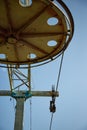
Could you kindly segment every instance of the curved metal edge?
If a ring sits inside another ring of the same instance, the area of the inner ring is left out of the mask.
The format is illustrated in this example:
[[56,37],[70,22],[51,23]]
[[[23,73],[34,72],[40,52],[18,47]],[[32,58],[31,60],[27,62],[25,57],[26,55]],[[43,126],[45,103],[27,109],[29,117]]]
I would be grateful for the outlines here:
[[65,3],[61,0],[56,0],[64,9],[66,13],[69,18],[71,24],[72,30],[72,35],[69,41],[71,41],[72,38],[74,33],[74,20],[70,10],[68,8]]
[[29,64],[24,64],[26,65],[28,66],[17,65],[19,64],[11,65],[13,64],[4,65],[0,65],[1,68],[12,68],[16,69],[14,68],[24,69],[33,68],[41,66],[51,62],[58,58],[64,51],[64,50],[60,52],[57,56],[52,59],[46,60],[47,61],[40,63],[42,62],[35,63],[37,64],[32,64],[30,67]]

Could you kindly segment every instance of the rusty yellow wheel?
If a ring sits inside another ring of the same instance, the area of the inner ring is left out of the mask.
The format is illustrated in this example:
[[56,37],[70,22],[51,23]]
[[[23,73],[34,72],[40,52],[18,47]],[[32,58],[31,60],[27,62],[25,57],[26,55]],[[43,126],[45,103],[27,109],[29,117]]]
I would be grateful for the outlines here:
[[[34,65],[41,64],[45,63],[54,59],[60,55],[62,51],[64,51],[68,45],[72,37],[73,33],[73,25],[71,22],[72,16],[65,15],[61,9],[59,9],[58,5],[53,2],[54,1],[48,0],[33,0],[31,5],[27,7],[23,7],[18,0],[1,0],[0,3],[0,63],[3,64],[21,65],[30,64]],[[65,10],[67,15],[69,11],[70,10]],[[58,2],[57,0],[56,3]]]

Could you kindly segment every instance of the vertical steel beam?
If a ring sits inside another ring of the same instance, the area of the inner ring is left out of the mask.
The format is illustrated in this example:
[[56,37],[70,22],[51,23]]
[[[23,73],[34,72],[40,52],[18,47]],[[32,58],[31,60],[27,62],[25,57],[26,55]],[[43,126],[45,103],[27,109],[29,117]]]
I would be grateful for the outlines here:
[[9,67],[13,67],[11,65],[7,65],[8,69],[7,68],[8,72],[8,74],[10,86],[11,93],[12,92],[13,86],[13,82],[12,78],[13,72],[12,73],[13,69]]
[[23,119],[24,107],[24,103],[25,99],[23,98],[17,98],[16,101],[16,108],[15,119],[14,130],[23,130]]

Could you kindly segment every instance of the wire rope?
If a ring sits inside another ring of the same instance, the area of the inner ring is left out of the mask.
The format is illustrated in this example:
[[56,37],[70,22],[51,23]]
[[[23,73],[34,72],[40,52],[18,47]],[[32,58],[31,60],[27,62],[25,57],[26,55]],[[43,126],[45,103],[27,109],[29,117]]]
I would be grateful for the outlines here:
[[[29,89],[30,93],[31,91],[31,69],[30,65],[31,67],[30,63],[29,65],[28,68],[29,66],[28,70],[28,74],[29,86],[30,86]],[[32,130],[32,100],[30,98],[30,130]]]
[[[57,0],[58,3],[64,8],[66,13],[67,13],[67,15],[69,18],[71,25],[71,31],[72,35],[71,36],[69,40],[68,38],[68,44],[70,42],[73,36],[74,30],[74,23],[72,15],[70,11],[67,7],[62,0]],[[56,92],[58,90],[60,77],[62,66],[64,54],[64,52],[63,50],[60,64],[59,71],[57,81],[56,88]],[[52,128],[53,118],[53,114],[52,112],[51,118],[49,130],[53,129]],[[65,48],[66,50],[66,47]],[[56,100],[56,97],[55,98]]]
[[60,63],[59,69],[58,72],[59,70],[58,74],[56,87],[56,92],[58,90],[60,78],[62,67],[64,55],[64,51],[63,51]]
[[49,130],[53,129],[52,128],[53,118],[53,112],[51,116],[51,117]]
[[12,104],[14,112],[15,114],[15,103],[13,98],[11,97],[10,96],[10,101],[12,101]]
[[30,98],[30,130],[32,130],[32,100]]
[[[56,92],[57,92],[59,85],[60,78],[62,67],[64,54],[64,50],[62,53],[60,64],[58,71],[57,81],[56,88]],[[53,119],[54,113],[52,112],[50,123],[50,125],[49,130],[52,130]],[[56,97],[55,98],[56,100]]]

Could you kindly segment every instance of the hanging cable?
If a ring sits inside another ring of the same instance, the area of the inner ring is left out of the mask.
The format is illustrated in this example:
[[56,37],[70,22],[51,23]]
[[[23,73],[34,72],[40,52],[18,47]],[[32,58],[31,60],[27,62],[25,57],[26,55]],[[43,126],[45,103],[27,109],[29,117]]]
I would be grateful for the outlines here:
[[[58,90],[60,78],[62,67],[64,54],[64,50],[62,53],[60,64],[58,71],[57,81],[56,88],[56,92]],[[53,119],[54,112],[52,112],[50,123],[50,125],[49,130],[51,130],[52,129]],[[56,100],[56,97],[55,98]],[[55,100],[54,99],[54,101],[55,101]],[[55,105],[55,102],[54,103]]]
[[[29,92],[31,92],[31,66],[30,68],[31,65],[29,63],[28,68],[28,74],[29,86]],[[30,130],[32,130],[32,100],[30,98]]]
[[15,103],[13,98],[11,96],[10,100],[12,103],[14,112],[15,114]]
[[53,118],[53,111],[52,113],[50,123],[50,125],[49,130],[53,129],[52,128]]
[[30,130],[32,130],[32,100],[30,98]]
[[58,90],[60,77],[62,66],[64,54],[64,51],[63,51],[60,63],[60,66],[58,72],[59,70],[58,75],[56,87],[56,92]]

